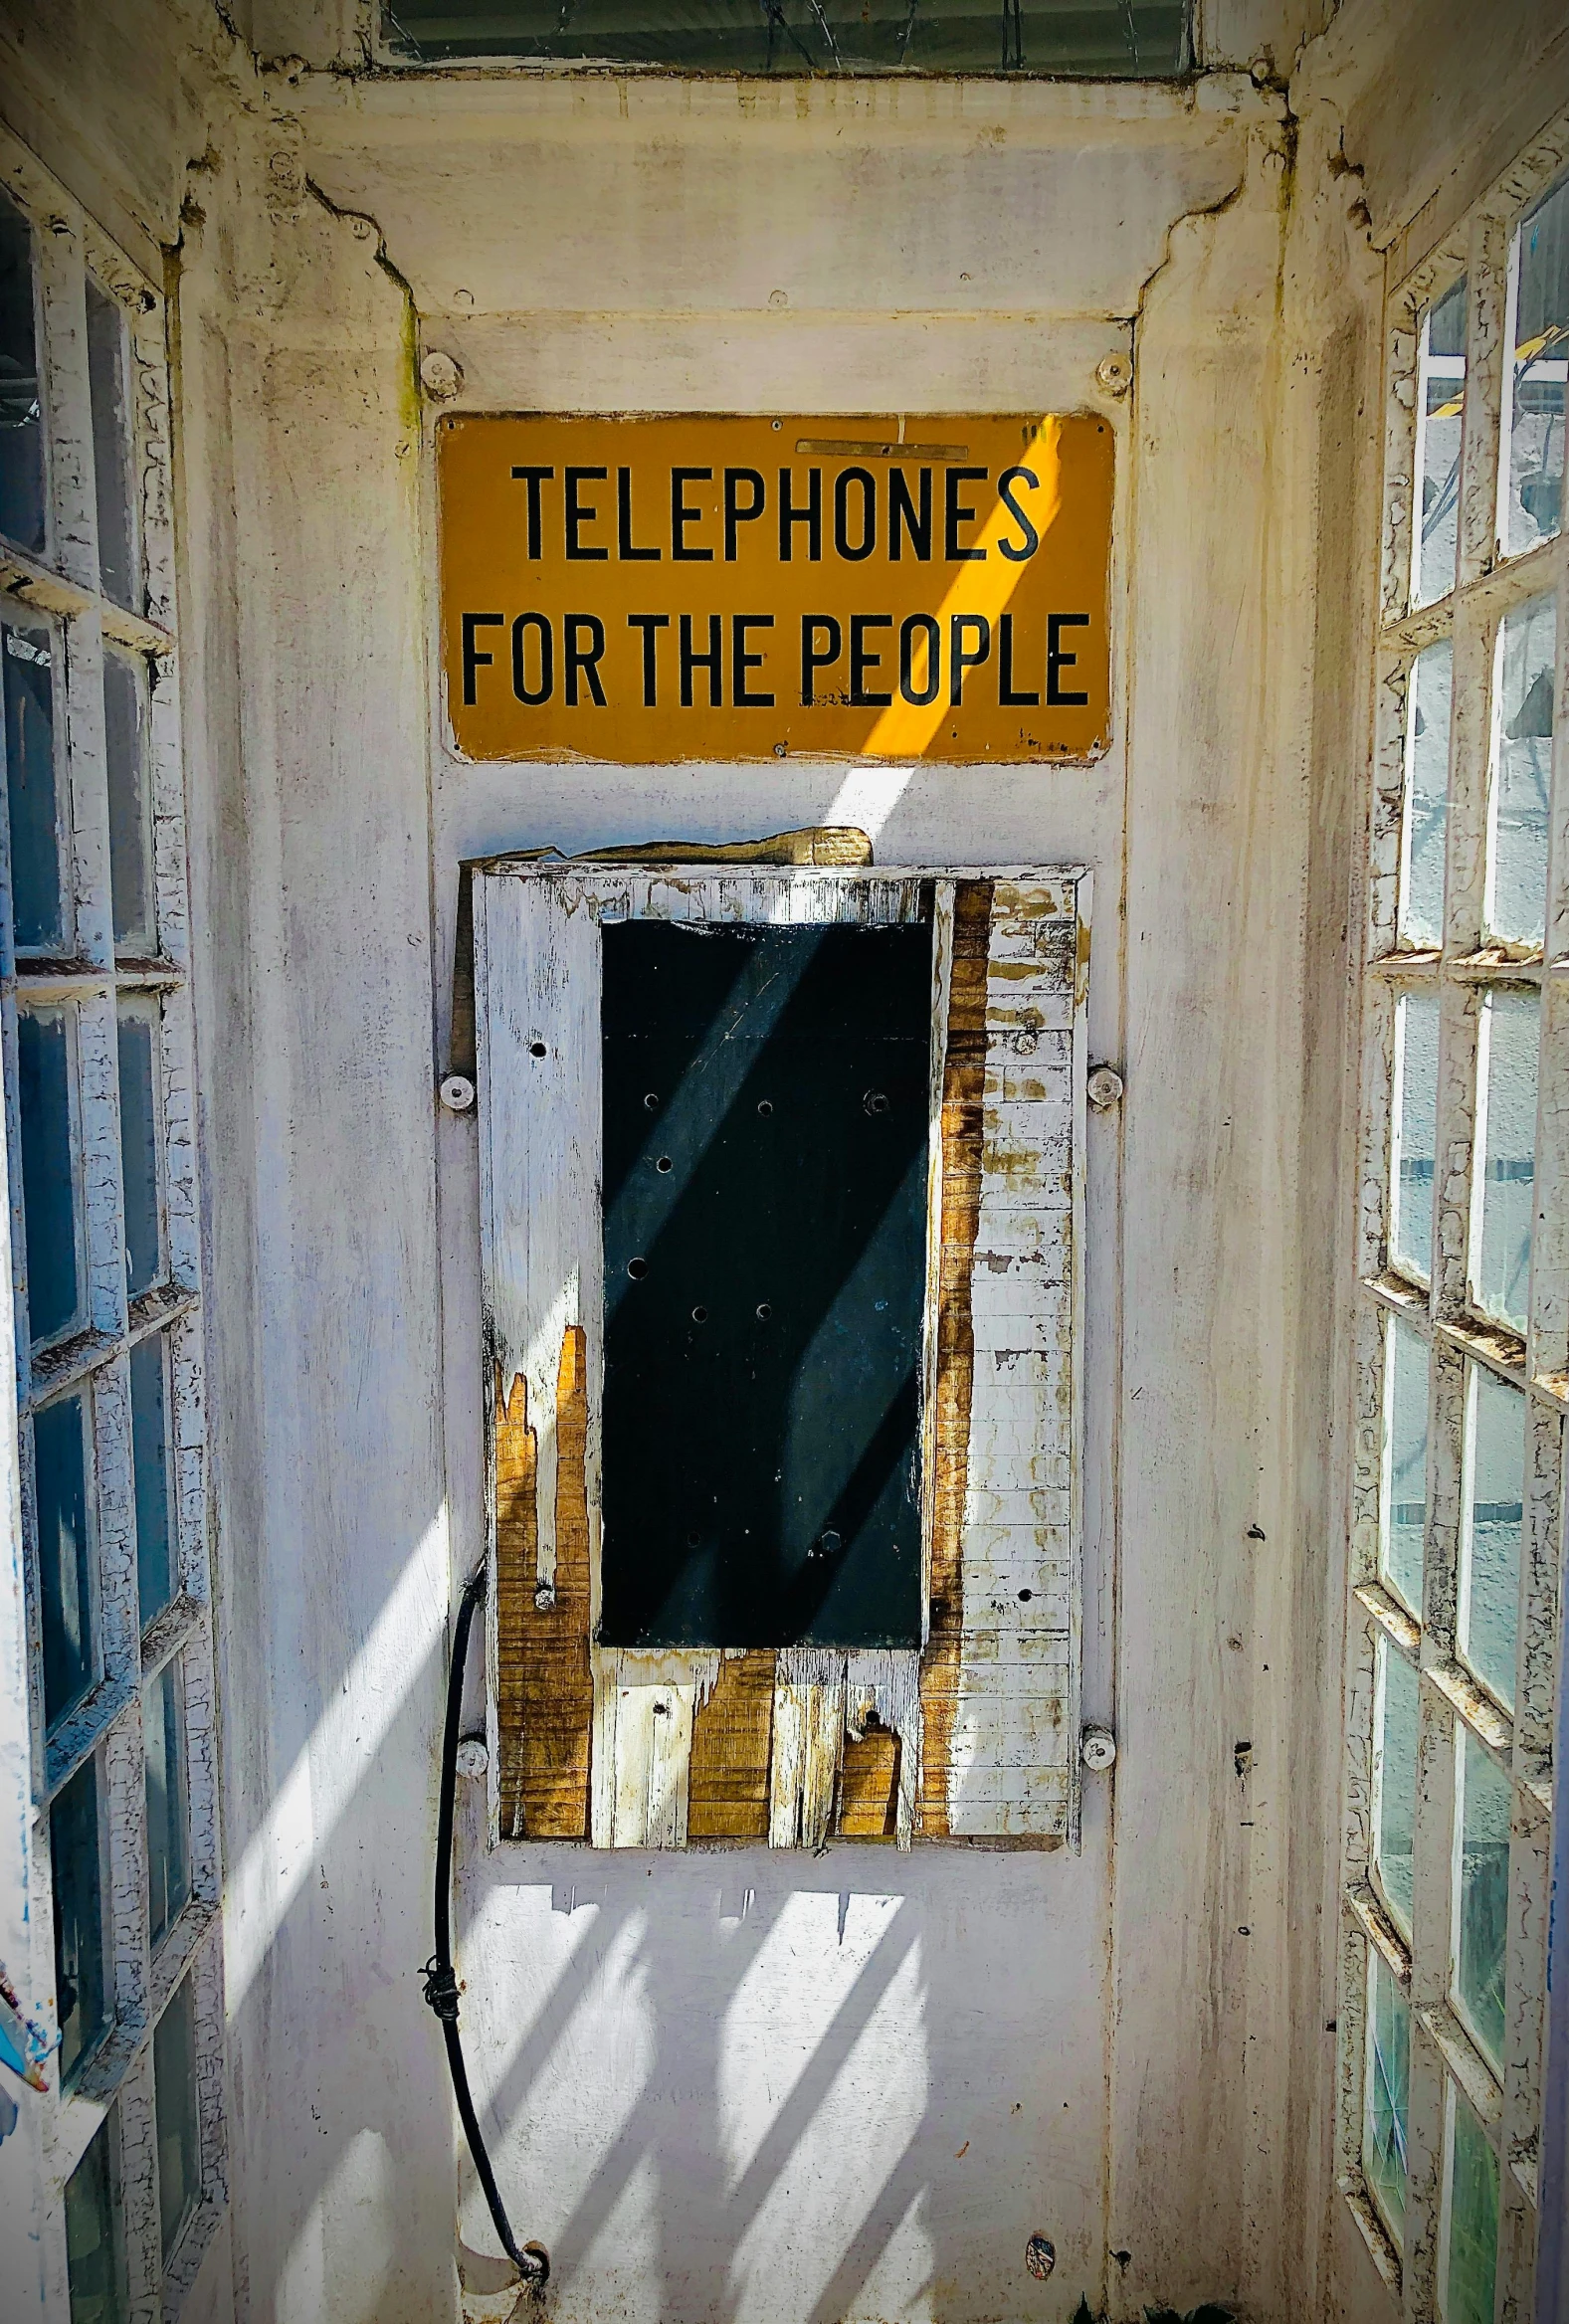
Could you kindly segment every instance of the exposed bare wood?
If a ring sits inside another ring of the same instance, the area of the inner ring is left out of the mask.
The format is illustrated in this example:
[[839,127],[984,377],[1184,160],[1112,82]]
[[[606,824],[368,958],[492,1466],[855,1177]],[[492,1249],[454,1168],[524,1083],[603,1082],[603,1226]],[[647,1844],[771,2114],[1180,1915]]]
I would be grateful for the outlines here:
[[697,1704],[694,1715],[689,1773],[688,1839],[761,1840],[768,1835],[768,1795],[776,1656],[767,1649],[724,1655],[713,1690]]

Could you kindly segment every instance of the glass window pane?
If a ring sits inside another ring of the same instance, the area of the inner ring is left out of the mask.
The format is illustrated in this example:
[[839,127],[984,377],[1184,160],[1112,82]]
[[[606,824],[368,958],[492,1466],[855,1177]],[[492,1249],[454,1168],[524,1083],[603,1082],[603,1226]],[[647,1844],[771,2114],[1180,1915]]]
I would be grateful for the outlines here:
[[1190,7],[1182,0],[1082,0],[1068,10],[1049,0],[1023,0],[1016,10],[992,13],[935,0],[918,10],[909,0],[780,0],[764,12],[747,0],[700,0],[680,10],[582,8],[564,16],[557,0],[504,0],[480,10],[469,0],[388,0],[381,13],[386,40],[397,56],[419,63],[496,57],[665,65],[686,71],[793,76],[839,71],[1059,74],[1064,76],[1167,78],[1188,68]]
[[1362,2151],[1363,2169],[1371,2193],[1397,2246],[1402,2243],[1407,2184],[1407,2133],[1409,2086],[1410,2016],[1408,2001],[1381,1955],[1369,1948],[1370,1977]]
[[1457,2002],[1463,2017],[1484,2054],[1501,2075],[1505,2015],[1505,1968],[1510,1801],[1509,1781],[1468,1729],[1463,1731],[1460,1777],[1461,1866],[1457,1960]]
[[28,1302],[33,1343],[52,1339],[78,1322],[82,1310],[78,1249],[77,1178],[72,1149],[72,1064],[70,1030],[64,1009],[39,1009],[18,1015],[19,1109]]
[[1434,1180],[1438,1093],[1439,1002],[1436,991],[1404,995],[1397,1002],[1392,1153],[1391,1259],[1405,1271],[1425,1282],[1431,1277]]
[[122,1001],[118,1018],[119,1100],[127,1293],[133,1299],[154,1284],[163,1272],[158,1164],[159,1133],[157,1078],[158,1003],[146,1000]]
[[129,2324],[129,2295],[124,2242],[117,2112],[111,2109],[94,2136],[65,2189],[65,2204],[71,2324]]
[[106,2027],[104,1952],[98,1764],[91,1758],[61,1791],[51,1809],[50,1826],[55,1923],[57,2010],[61,2032],[60,2068],[63,2086],[67,2086],[101,2038]]
[[54,742],[52,642],[49,631],[6,625],[0,682],[3,687],[6,780],[14,944],[21,950],[63,949],[65,942],[61,865],[62,849]]
[[1436,946],[1442,942],[1447,822],[1447,791],[1453,680],[1453,648],[1447,640],[1422,652],[1411,666],[1407,696],[1406,781],[1403,824],[1400,934],[1413,945]]
[[1477,1112],[1476,1208],[1479,1212],[1479,1234],[1473,1227],[1472,1297],[1483,1313],[1521,1332],[1525,1331],[1533,1212],[1539,1005],[1535,992],[1505,990],[1490,994],[1482,1006],[1478,1055],[1479,1102]]
[[33,1424],[46,1721],[53,1726],[82,1700],[97,1678],[97,1643],[91,1543],[88,1520],[85,1398],[80,1392],[60,1399],[36,1413]]
[[1549,793],[1554,717],[1555,595],[1547,594],[1513,611],[1499,626],[1495,667],[1493,754],[1488,801],[1488,855],[1484,912],[1488,933],[1507,941],[1540,945],[1545,930]]
[[1408,1939],[1411,1935],[1413,1895],[1413,1833],[1417,1780],[1419,1720],[1419,1679],[1415,1668],[1382,1638],[1378,1643],[1378,1716],[1375,1749],[1375,1778],[1377,1809],[1375,1861],[1380,1889],[1394,1920]]
[[32,267],[32,237],[27,221],[6,196],[0,194],[0,534],[24,549],[38,552],[45,544],[44,458]]
[[148,1688],[144,1714],[145,1779],[149,1877],[149,1941],[155,1949],[170,1930],[190,1896],[187,1782],[181,1673],[177,1658],[166,1665]]
[[1451,2084],[1452,2115],[1447,2196],[1448,2232],[1446,2241],[1442,2311],[1446,2324],[1493,2324],[1499,2198],[1499,2164],[1471,2105]]
[[145,677],[138,665],[115,653],[105,652],[103,667],[111,889],[114,940],[119,949],[148,954],[155,952],[151,816],[146,764]]
[[167,1378],[163,1334],[138,1340],[130,1354],[130,1380],[139,1612],[143,1632],[170,1602],[176,1589],[170,1506]]
[[162,2252],[166,2264],[200,2197],[200,2161],[195,2069],[194,1990],[192,1977],[187,1975],[164,2011],[154,2034],[153,2056],[155,2113]]
[[1418,606],[1446,596],[1454,586],[1457,562],[1459,486],[1466,367],[1467,284],[1464,278],[1425,312],[1420,329],[1416,464],[1420,501],[1414,525],[1412,600]]
[[134,534],[131,501],[131,434],[124,317],[119,305],[90,279],[87,284],[88,358],[93,431],[100,587],[121,606],[132,604],[134,588]]
[[1399,1319],[1390,1320],[1385,1387],[1384,1501],[1381,1553],[1381,1576],[1419,1619],[1421,1614],[1426,1503],[1426,1468],[1428,1422],[1428,1352],[1425,1340]]
[[1567,178],[1554,187],[1525,217],[1514,239],[1511,272],[1513,357],[1505,376],[1505,454],[1500,481],[1503,502],[1501,533],[1507,553],[1519,553],[1559,530],[1564,449],[1565,360],[1569,350],[1569,182]]
[[1526,1412],[1524,1395],[1479,1367],[1471,1367],[1468,1454],[1468,1488],[1462,1546],[1461,1650],[1473,1671],[1506,1708],[1512,1708],[1523,1510]]

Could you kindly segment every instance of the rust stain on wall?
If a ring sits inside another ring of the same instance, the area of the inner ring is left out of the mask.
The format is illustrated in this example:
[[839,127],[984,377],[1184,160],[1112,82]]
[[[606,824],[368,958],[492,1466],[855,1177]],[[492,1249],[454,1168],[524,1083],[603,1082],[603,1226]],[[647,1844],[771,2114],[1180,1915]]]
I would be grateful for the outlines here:
[[695,1707],[689,1765],[687,1839],[763,1840],[767,1838],[769,1815],[768,1793],[776,1658],[772,1650],[753,1650],[723,1657],[713,1689]]
[[992,890],[987,881],[960,881],[956,887],[941,1112],[941,1246],[937,1319],[936,1467],[932,1526],[929,1642],[922,1663],[920,1690],[925,1742],[919,1830],[929,1838],[948,1833],[948,1760],[959,1677],[962,1617],[962,1544],[974,1352],[971,1281],[980,1204],[986,1048],[987,982]]
[[892,1840],[896,1834],[897,1798],[901,1743],[895,1732],[870,1722],[861,1736],[847,1735],[841,1764],[837,1832],[842,1839]]
[[536,1603],[535,1432],[526,1425],[526,1389],[520,1378],[513,1386],[517,1417],[498,1401],[496,1439],[499,1807],[502,1838],[583,1840],[587,1837],[593,1692],[589,1653],[590,1548],[586,1472],[588,1408],[585,1331],[574,1324],[564,1333],[556,1382],[556,1563],[552,1598]]

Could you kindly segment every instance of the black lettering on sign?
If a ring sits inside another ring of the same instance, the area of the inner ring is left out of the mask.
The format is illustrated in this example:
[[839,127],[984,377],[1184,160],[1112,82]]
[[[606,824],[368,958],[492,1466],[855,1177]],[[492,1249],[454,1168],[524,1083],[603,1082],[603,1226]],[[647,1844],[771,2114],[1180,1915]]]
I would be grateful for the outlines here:
[[1003,472],[999,478],[998,488],[1000,497],[1021,529],[1022,541],[1015,543],[999,539],[999,552],[1004,558],[1014,562],[1022,562],[1033,556],[1040,544],[1040,535],[1032,520],[1020,505],[1013,487],[1016,483],[1023,483],[1034,488],[1039,488],[1039,480],[1035,473],[1025,467],[1013,467]]
[[[586,677],[594,705],[606,707],[606,698],[597,668],[605,650],[605,633],[602,619],[592,614],[563,615],[563,645],[565,700],[569,706],[576,707],[579,701],[578,678],[580,672]],[[586,649],[578,646],[578,633],[588,631],[590,643]]]
[[882,668],[882,655],[869,653],[866,648],[866,632],[871,629],[892,629],[892,617],[883,615],[852,615],[850,622],[850,658],[851,701],[854,706],[887,706],[892,700],[891,691],[867,690],[865,681],[867,671]]
[[1049,706],[1085,706],[1089,698],[1086,691],[1064,690],[1060,685],[1059,674],[1065,668],[1077,665],[1079,658],[1076,654],[1064,651],[1060,643],[1062,630],[1071,627],[1088,627],[1089,615],[1081,613],[1052,613],[1047,616],[1047,677],[1046,699]]
[[[723,473],[724,498],[724,561],[735,561],[737,529],[740,523],[757,519],[762,515],[765,503],[765,484],[760,472],[749,468],[726,468]],[[750,486],[749,504],[743,506],[737,494],[742,484]]]
[[[512,679],[514,693],[519,701],[530,706],[537,706],[550,699],[553,683],[553,636],[550,622],[546,616],[535,612],[520,614],[514,621],[511,634]],[[525,637],[530,628],[538,632],[540,677],[538,687],[531,690],[526,683]]]
[[989,471],[983,468],[950,468],[945,472],[944,538],[944,555],[950,561],[983,561],[987,553],[983,548],[959,546],[958,525],[975,521],[976,509],[959,501],[958,492],[960,484],[973,481],[985,483]]
[[[989,659],[991,643],[991,629],[987,617],[977,614],[955,614],[951,618],[950,669],[950,706],[961,706],[963,677],[966,670],[979,667]],[[964,633],[967,629],[974,632],[976,643],[973,651],[965,650]]]
[[1014,690],[1014,616],[1010,613],[1002,613],[998,626],[999,683],[999,701],[1004,706],[1040,705],[1040,691]]
[[541,556],[541,489],[543,481],[553,481],[555,472],[553,467],[514,466],[511,472],[513,481],[525,481],[527,497],[527,557],[537,562]]
[[464,612],[461,618],[463,674],[463,699],[465,706],[474,706],[476,702],[476,675],[479,668],[491,665],[493,658],[490,653],[479,648],[476,643],[476,633],[482,628],[504,626],[504,616],[493,613],[478,613]]
[[618,503],[618,554],[621,561],[651,561],[660,559],[661,552],[658,546],[634,546],[633,540],[631,481],[632,471],[626,467],[617,467]]
[[809,471],[808,495],[804,504],[797,506],[792,498],[792,472],[787,468],[780,469],[779,537],[780,562],[792,561],[793,526],[804,523],[808,526],[809,561],[821,561],[821,532],[822,471],[814,467]]
[[747,632],[753,629],[773,629],[775,616],[734,614],[732,618],[732,704],[738,707],[773,706],[776,698],[772,692],[758,692],[747,689],[745,673],[749,670],[763,667],[764,654],[747,652]]
[[932,472],[927,466],[918,471],[918,505],[911,500],[908,479],[902,469],[890,469],[888,484],[888,532],[890,561],[901,561],[902,536],[907,536],[914,555],[918,561],[930,561],[932,537]]
[[[862,468],[851,468],[841,472],[836,479],[834,504],[835,544],[837,553],[843,560],[858,562],[870,557],[876,545],[877,527],[877,503],[876,483],[871,473]],[[850,535],[849,501],[852,487],[859,487],[861,502],[859,537],[853,546]]]
[[708,707],[722,707],[721,653],[721,617],[716,613],[708,617],[709,648],[705,654],[694,651],[692,641],[693,617],[684,614],[680,617],[679,667],[680,671],[680,702],[683,707],[692,706],[692,676],[695,668],[705,668],[708,675]]
[[[802,622],[801,698],[803,705],[811,705],[816,699],[814,688],[815,672],[830,666],[838,660],[842,651],[842,634],[840,622],[835,617],[804,615]],[[825,634],[825,649],[819,653],[816,642],[818,631]]]
[[712,468],[687,467],[672,469],[672,556],[675,560],[711,561],[714,553],[710,547],[691,547],[686,544],[686,531],[703,518],[704,510],[689,506],[686,500],[684,487],[687,482],[712,480]]
[[603,546],[584,545],[580,539],[583,524],[597,521],[597,506],[582,504],[579,492],[580,483],[605,480],[608,472],[605,467],[567,467],[564,472],[566,556],[569,561],[605,561],[609,550]]
[[670,616],[662,613],[632,614],[628,616],[628,627],[642,631],[643,706],[654,707],[657,702],[656,639],[658,631],[670,627]]
[[[941,679],[940,630],[935,618],[927,613],[907,616],[901,626],[899,640],[899,690],[902,700],[914,706],[926,706],[936,699]],[[915,686],[914,675],[919,647],[923,641],[925,658],[925,681],[923,691]]]

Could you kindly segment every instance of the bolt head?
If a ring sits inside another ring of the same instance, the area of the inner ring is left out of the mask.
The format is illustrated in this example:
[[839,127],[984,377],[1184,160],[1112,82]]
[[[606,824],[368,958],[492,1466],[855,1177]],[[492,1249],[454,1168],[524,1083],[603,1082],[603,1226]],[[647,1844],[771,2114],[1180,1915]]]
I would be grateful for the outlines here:
[[460,1740],[455,1759],[456,1770],[460,1775],[471,1778],[483,1776],[487,1770],[489,1763],[488,1745],[483,1737],[474,1736]]
[[440,1086],[440,1099],[444,1108],[455,1114],[466,1112],[474,1107],[476,1100],[475,1083],[464,1075],[450,1074],[444,1078]]
[[1124,350],[1114,349],[1104,355],[1096,367],[1095,378],[1103,393],[1115,398],[1121,398],[1127,394],[1132,384],[1132,359]]
[[1118,1104],[1125,1090],[1121,1075],[1112,1066],[1102,1065],[1092,1070],[1088,1076],[1086,1087],[1088,1102],[1097,1109],[1105,1109]]
[[420,363],[420,380],[426,395],[433,401],[443,402],[453,400],[460,392],[464,383],[464,372],[454,357],[441,350],[432,349],[426,352]]
[[1105,1772],[1114,1764],[1117,1754],[1116,1741],[1110,1730],[1099,1726],[1086,1726],[1081,1736],[1080,1757],[1086,1770],[1096,1773]]

